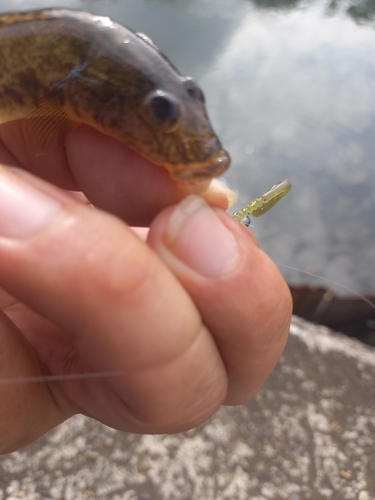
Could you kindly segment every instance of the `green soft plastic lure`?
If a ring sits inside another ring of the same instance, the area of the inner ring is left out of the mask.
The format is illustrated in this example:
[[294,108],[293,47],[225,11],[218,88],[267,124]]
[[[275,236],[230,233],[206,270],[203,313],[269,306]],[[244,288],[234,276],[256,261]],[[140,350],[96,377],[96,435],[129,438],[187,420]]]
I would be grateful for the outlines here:
[[277,203],[291,190],[292,186],[291,182],[288,180],[284,180],[270,188],[262,195],[234,214],[233,217],[237,222],[243,222],[248,227],[250,223],[249,215],[253,215],[254,217],[258,217],[269,211]]

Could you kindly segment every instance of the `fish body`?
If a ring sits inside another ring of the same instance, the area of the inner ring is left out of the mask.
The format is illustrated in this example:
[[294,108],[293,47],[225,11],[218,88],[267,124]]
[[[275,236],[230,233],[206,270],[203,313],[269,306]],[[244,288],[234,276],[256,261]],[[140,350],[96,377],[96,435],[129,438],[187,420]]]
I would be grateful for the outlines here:
[[223,173],[229,166],[230,159],[212,128],[205,108],[203,93],[192,78],[183,76],[145,35],[139,34],[104,17],[82,12],[63,9],[42,10],[0,15],[0,123],[26,117],[29,136],[37,154],[64,145],[67,134],[80,124],[85,123],[117,139],[147,159],[166,168],[177,181],[208,180]]

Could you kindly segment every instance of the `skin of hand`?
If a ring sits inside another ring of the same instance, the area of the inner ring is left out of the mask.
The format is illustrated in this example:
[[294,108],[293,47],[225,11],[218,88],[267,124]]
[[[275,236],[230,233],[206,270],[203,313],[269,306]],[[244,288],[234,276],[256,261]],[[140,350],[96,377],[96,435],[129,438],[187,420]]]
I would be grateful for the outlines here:
[[[69,136],[65,149],[35,157],[27,138],[23,120],[0,126],[0,163],[7,167],[0,167],[0,359],[0,453],[7,453],[25,446],[74,414],[83,413],[119,430],[141,433],[172,433],[184,431],[203,423],[223,404],[236,405],[246,403],[257,392],[275,366],[284,348],[289,330],[292,306],[289,290],[275,265],[260,249],[253,235],[219,208],[212,208],[196,195],[180,200],[181,194],[164,170],[149,163],[116,141],[86,126],[81,126]],[[81,378],[24,382],[29,377],[72,375],[86,374]],[[64,190],[81,190],[95,207],[68,193]],[[136,232],[128,225],[151,226],[145,241],[146,230]]]

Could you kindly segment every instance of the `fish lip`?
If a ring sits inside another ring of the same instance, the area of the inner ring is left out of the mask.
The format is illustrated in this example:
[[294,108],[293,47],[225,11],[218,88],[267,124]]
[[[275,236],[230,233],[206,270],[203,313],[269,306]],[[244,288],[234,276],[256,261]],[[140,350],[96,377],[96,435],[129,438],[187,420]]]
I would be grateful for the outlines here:
[[213,159],[200,165],[198,164],[193,165],[192,167],[184,165],[179,166],[174,172],[175,177],[182,181],[188,180],[211,179],[218,176],[222,174],[229,168],[230,164],[230,156],[225,150],[221,150],[219,154]]

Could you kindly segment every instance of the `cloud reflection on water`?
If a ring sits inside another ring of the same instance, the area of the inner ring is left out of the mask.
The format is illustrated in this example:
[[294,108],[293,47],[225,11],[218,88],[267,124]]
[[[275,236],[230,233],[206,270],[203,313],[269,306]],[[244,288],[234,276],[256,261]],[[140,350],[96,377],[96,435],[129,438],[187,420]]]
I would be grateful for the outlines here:
[[[372,95],[375,76],[375,40],[372,27],[375,9],[375,1],[276,1],[232,0],[229,10],[227,0],[64,0],[12,0],[0,0],[0,11],[59,6],[84,9],[110,16],[151,36],[181,70],[196,77],[206,92],[210,114],[226,148],[232,153],[234,168],[226,175],[229,184],[240,191],[241,203],[245,204],[276,182],[288,176],[295,187],[276,209],[256,222],[255,230],[263,246],[277,261],[309,269],[347,285],[375,292],[375,278],[368,270],[374,268],[375,229],[373,224],[375,179],[373,172],[373,159],[375,155],[375,100]],[[305,280],[299,274],[287,271],[288,279]]]
[[[291,11],[280,16],[270,15],[266,12],[250,12],[238,25],[222,54],[206,72],[201,81],[205,88],[214,89],[210,96],[211,114],[234,161],[235,168],[227,175],[229,183],[240,188],[240,199],[243,204],[278,180],[288,176],[297,185],[281,206],[254,228],[267,251],[278,261],[292,263],[298,267],[311,267],[317,272],[350,286],[375,290],[375,279],[367,273],[374,263],[371,248],[374,242],[373,223],[366,194],[375,189],[373,169],[375,126],[375,101],[373,97],[373,78],[375,74],[375,39],[369,30],[358,27],[347,16],[327,17],[316,8]],[[248,144],[254,144],[254,151],[250,157],[245,151]],[[296,274],[288,272],[289,278],[301,280]],[[357,245],[365,235],[367,239],[364,245]]]

